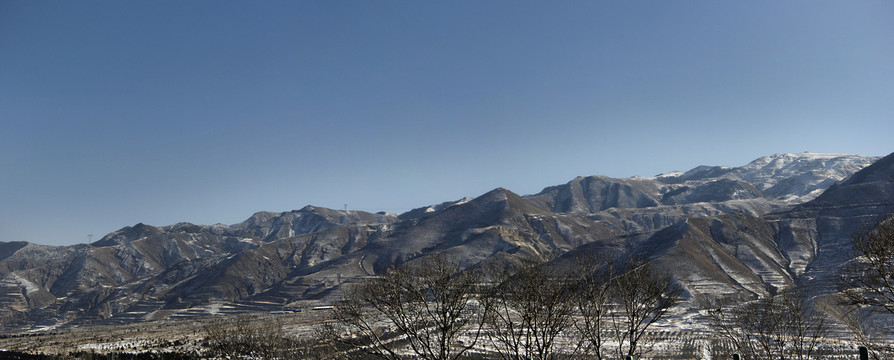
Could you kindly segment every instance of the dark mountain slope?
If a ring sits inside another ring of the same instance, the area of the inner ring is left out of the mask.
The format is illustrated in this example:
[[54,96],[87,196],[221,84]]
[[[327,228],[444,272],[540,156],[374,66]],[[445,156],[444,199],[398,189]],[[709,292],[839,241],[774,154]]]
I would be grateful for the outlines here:
[[659,202],[658,196],[662,191],[661,184],[650,180],[632,179],[617,179],[600,176],[589,176],[587,177],[578,177],[566,184],[547,188],[536,195],[529,196],[528,200],[542,207],[554,212],[569,213],[592,213],[614,207],[623,208],[637,208],[657,206]]
[[470,201],[449,207],[422,219],[396,224],[393,233],[388,236],[374,240],[364,250],[364,267],[373,272],[378,272],[389,266],[413,260],[421,255],[440,252],[456,256],[466,265],[472,265],[498,253],[506,253],[525,258],[547,259],[587,242],[619,234],[619,230],[609,224],[595,222],[585,218],[551,213],[534,205],[525,199],[505,189],[496,189]]
[[857,205],[869,205],[894,207],[894,158],[894,152],[869,166],[857,172],[843,181],[834,185],[813,201],[807,203],[804,207],[819,207],[838,206],[844,204],[852,206]]
[[651,208],[660,205],[687,205],[699,203],[724,204],[726,208],[738,206],[741,200],[759,200],[765,204],[764,208],[770,207],[777,209],[802,203],[811,200],[828,187],[870,164],[879,158],[842,154],[828,154],[801,153],[797,154],[777,154],[760,158],[740,167],[701,166],[686,172],[676,172],[649,178],[638,177],[619,179],[600,176],[578,177],[565,184],[546,188],[539,193],[525,197],[532,203],[554,212],[585,214],[600,212],[612,208],[636,209]]
[[814,295],[834,292],[839,268],[855,256],[849,239],[857,229],[887,214],[894,201],[894,157],[890,155],[834,186],[814,200],[785,211],[760,217],[737,213],[701,218],[690,218],[682,225],[673,226],[659,232],[639,246],[638,252],[651,257],[673,272],[695,299],[730,294],[738,296],[751,296],[799,284]]
[[786,288],[795,284],[789,256],[778,244],[779,224],[744,214],[729,214],[715,217],[688,219],[686,225],[667,228],[674,231],[660,231],[636,249],[642,255],[650,255],[674,274],[694,297],[719,297],[733,294],[737,296],[764,295],[767,288]]
[[829,180],[842,178],[868,158],[848,155],[776,154],[738,168],[702,167],[683,173],[646,178],[613,179],[599,176],[579,177],[566,184],[545,189],[539,194],[523,197],[500,187],[478,197],[416,209],[401,215],[335,210],[311,206],[283,213],[259,212],[238,225],[197,225],[185,223],[159,227],[139,224],[116,231],[89,245],[50,247],[24,243],[0,243],[0,319],[4,328],[13,329],[104,322],[127,322],[331,303],[346,285],[432,254],[444,254],[459,259],[464,268],[486,263],[552,259],[573,251],[605,251],[615,253],[632,250],[667,266],[694,298],[714,296],[750,296],[797,283],[822,285],[848,257],[848,234],[861,223],[878,216],[890,202],[890,156],[834,187],[811,203],[792,207],[829,185]]

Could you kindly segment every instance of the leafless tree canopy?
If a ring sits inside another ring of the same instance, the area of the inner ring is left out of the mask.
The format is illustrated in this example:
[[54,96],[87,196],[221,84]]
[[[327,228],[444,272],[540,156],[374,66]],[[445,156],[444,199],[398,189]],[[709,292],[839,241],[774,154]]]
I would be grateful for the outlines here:
[[758,299],[742,305],[715,305],[708,312],[711,317],[713,325],[720,335],[732,342],[737,351],[749,359],[790,359],[801,360],[814,358],[816,352],[828,329],[828,324],[825,317],[811,308],[802,292],[792,289]]
[[620,308],[611,319],[614,336],[619,344],[619,356],[639,356],[642,352],[642,341],[647,329],[666,315],[668,311],[678,300],[682,290],[673,282],[670,276],[657,273],[650,263],[642,261],[630,261],[627,270],[614,278],[613,284],[612,299]]
[[[380,277],[369,280],[355,287],[338,306],[335,313],[338,319],[348,326],[348,330],[360,333],[364,342],[355,342],[357,348],[385,359],[400,359],[404,354],[401,349],[408,347],[414,357],[424,359],[458,359],[477,343],[487,310],[476,298],[479,276],[469,272],[458,272],[456,263],[443,257],[431,257],[409,266],[390,270]],[[460,340],[460,335],[472,333]]]
[[864,228],[854,234],[851,238],[857,257],[843,269],[839,287],[848,300],[844,306],[849,308],[842,318],[844,324],[851,330],[857,342],[870,349],[870,356],[877,359],[883,358],[887,350],[879,340],[886,337],[884,327],[877,324],[872,314],[894,315],[894,214],[888,214],[873,226]]
[[[336,310],[336,315],[349,333],[358,334],[349,341],[352,348],[387,359],[398,359],[408,356],[426,359],[456,359],[471,354],[470,350],[478,344],[481,351],[509,360],[534,359],[545,360],[584,356],[602,359],[619,355],[642,355],[647,340],[644,336],[651,325],[663,318],[679,298],[680,290],[668,276],[656,273],[651,264],[644,261],[626,261],[622,267],[616,268],[613,261],[591,258],[563,265],[531,263],[513,267],[487,267],[479,273],[459,272],[454,261],[436,256],[411,266],[390,270],[381,276],[369,279],[354,288]],[[607,342],[613,343],[611,352],[604,347]]]
[[614,280],[618,275],[613,261],[594,257],[590,255],[583,255],[575,258],[573,275],[576,285],[576,290],[573,297],[575,308],[579,316],[574,323],[576,330],[580,337],[582,352],[600,360],[608,358],[605,347],[606,343],[614,337],[609,331],[613,306],[612,299],[615,284]]
[[844,273],[843,285],[845,294],[856,304],[872,306],[894,315],[894,215],[889,215],[873,227],[864,229],[856,233],[852,238],[853,245],[859,256]]
[[494,285],[488,295],[494,306],[494,311],[490,318],[491,342],[501,358],[514,360],[531,359],[554,359],[556,355],[556,342],[560,334],[570,327],[573,309],[572,292],[568,277],[560,273],[554,268],[528,264],[512,273],[498,271],[493,273]]
[[277,322],[262,322],[254,320],[247,316],[238,316],[234,318],[218,320],[205,326],[205,337],[210,354],[216,358],[227,359],[241,359],[247,357],[252,357],[268,359],[285,359],[292,358],[301,354],[297,340],[286,334],[281,323]]

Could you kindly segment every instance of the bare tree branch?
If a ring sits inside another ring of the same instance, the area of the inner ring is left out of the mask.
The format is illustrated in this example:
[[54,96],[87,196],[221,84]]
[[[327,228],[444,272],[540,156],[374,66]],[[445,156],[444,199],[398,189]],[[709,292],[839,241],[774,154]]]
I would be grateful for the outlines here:
[[[487,309],[486,303],[477,299],[479,276],[470,272],[458,272],[457,263],[441,256],[434,256],[422,260],[415,264],[397,269],[390,269],[379,277],[370,279],[356,286],[337,307],[336,317],[350,329],[362,335],[362,340],[351,343],[357,349],[387,359],[400,359],[406,352],[422,359],[452,360],[459,358],[477,344],[481,334]],[[463,333],[471,333],[471,336],[460,339]],[[378,320],[382,320],[383,325],[376,325]]]

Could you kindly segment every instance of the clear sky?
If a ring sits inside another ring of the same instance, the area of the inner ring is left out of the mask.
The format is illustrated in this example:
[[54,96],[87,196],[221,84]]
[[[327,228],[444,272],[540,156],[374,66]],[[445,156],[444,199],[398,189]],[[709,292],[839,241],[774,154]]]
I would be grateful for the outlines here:
[[81,243],[132,224],[167,225],[183,221],[204,224],[241,222],[257,211],[287,211],[308,205],[395,212],[483,193],[499,186],[526,195],[581,175],[646,176],[703,165],[741,166],[758,157],[783,152],[837,152],[884,156],[894,149],[894,2],[888,1],[238,1],[48,1],[1,0],[0,13],[0,241],[27,241],[51,245]]

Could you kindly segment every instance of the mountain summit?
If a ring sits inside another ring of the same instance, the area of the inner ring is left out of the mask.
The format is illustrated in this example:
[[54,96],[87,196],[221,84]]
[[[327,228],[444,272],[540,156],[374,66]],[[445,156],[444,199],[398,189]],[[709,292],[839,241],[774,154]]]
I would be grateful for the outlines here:
[[782,288],[796,284],[812,284],[818,295],[834,291],[824,284],[847,259],[850,231],[879,216],[894,202],[894,154],[883,158],[854,155],[801,153],[768,155],[740,167],[702,166],[684,172],[620,179],[601,176],[582,176],[532,195],[521,196],[501,187],[482,195],[415,209],[403,214],[374,213],[309,206],[286,213],[258,212],[237,225],[197,225],[186,223],[165,226],[135,225],[122,228],[91,244],[56,247],[24,243],[0,243],[0,320],[6,330],[30,330],[93,323],[120,323],[328,304],[339,298],[343,286],[384,271],[389,267],[412,262],[436,253],[457,258],[463,267],[528,260],[547,261],[577,251],[633,252],[652,259],[673,272],[691,300],[707,296],[756,296],[769,287]]

